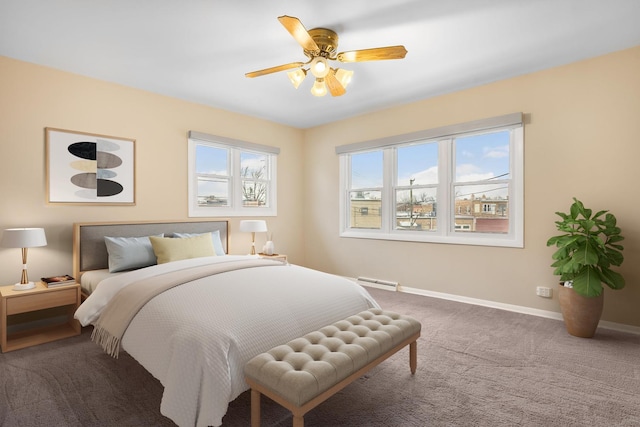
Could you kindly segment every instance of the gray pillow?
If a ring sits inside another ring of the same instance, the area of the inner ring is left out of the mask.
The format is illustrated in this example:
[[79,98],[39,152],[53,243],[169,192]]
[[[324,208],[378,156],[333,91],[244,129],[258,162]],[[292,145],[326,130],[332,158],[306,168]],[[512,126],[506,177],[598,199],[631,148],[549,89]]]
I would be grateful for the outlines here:
[[[105,236],[104,238],[108,253],[109,273],[135,269],[157,264],[157,260],[148,236],[140,237],[109,237]],[[158,237],[164,237],[164,234],[159,234]]]
[[226,254],[223,247],[220,236],[220,232],[221,231],[217,230],[212,232],[206,233],[173,233],[173,238],[185,238],[194,237],[203,234],[211,234],[214,250],[216,256],[221,256]]

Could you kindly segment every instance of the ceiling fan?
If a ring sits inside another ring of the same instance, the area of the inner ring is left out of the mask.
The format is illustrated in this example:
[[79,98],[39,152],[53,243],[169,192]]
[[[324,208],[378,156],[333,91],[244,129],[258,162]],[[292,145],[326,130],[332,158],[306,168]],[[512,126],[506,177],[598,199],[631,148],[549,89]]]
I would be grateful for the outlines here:
[[354,72],[338,68],[331,68],[328,62],[336,60],[345,63],[381,60],[400,59],[404,58],[407,52],[404,46],[400,45],[342,52],[337,53],[338,37],[337,33],[329,29],[323,28],[315,28],[307,31],[299,19],[285,15],[278,17],[279,21],[302,47],[305,55],[310,59],[306,62],[294,62],[269,68],[248,73],[244,76],[251,78],[282,71],[294,69],[298,70],[288,72],[289,78],[296,89],[301,84],[309,70],[316,79],[310,93],[316,96],[325,96],[328,89],[332,96],[340,96],[344,94]]

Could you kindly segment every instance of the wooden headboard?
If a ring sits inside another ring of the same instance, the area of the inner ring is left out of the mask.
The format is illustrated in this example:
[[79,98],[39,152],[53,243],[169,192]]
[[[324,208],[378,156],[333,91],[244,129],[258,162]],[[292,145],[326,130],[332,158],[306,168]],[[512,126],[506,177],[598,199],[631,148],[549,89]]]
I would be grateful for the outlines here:
[[131,222],[110,222],[74,223],[73,232],[73,267],[74,277],[79,281],[83,272],[93,270],[108,268],[108,254],[104,240],[104,236],[117,237],[141,237],[163,233],[167,236],[171,236],[173,232],[184,233],[204,233],[218,230],[225,254],[228,250],[228,220],[188,220],[186,221],[153,221]]

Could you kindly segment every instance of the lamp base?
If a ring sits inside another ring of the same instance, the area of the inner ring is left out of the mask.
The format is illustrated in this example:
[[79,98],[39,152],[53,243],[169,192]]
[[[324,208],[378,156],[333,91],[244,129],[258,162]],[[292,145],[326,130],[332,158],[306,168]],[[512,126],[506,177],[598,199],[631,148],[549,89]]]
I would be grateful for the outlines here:
[[13,290],[17,290],[18,291],[23,290],[27,290],[35,288],[35,283],[33,282],[29,282],[24,284],[20,283],[16,283],[13,287]]

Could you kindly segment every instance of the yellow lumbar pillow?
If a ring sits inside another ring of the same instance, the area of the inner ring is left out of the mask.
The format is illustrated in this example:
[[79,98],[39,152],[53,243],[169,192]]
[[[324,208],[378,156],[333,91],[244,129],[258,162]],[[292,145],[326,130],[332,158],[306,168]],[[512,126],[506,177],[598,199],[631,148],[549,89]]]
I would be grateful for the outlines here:
[[150,236],[149,239],[159,264],[186,259],[211,256],[215,256],[212,240],[210,234],[204,234],[198,236],[186,238],[169,238]]

